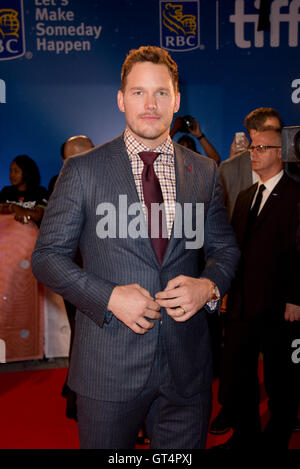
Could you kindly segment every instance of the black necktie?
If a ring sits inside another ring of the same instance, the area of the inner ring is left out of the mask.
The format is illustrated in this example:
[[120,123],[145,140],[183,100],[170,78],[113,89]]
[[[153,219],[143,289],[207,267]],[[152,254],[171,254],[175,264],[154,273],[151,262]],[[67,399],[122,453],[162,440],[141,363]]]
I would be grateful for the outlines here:
[[[157,176],[155,173],[153,165],[156,158],[158,157],[159,153],[145,151],[138,153],[144,164],[142,175],[143,193],[145,202],[148,212],[148,232],[151,239],[154,250],[160,263],[162,262],[168,242],[166,231],[165,213],[161,211],[154,211],[159,216],[153,217],[154,209],[153,204],[163,204],[163,197],[160,184]],[[162,237],[164,233],[165,237]]]
[[247,228],[247,231],[250,231],[254,224],[257,217],[262,200],[263,191],[267,188],[262,184],[261,184],[258,191],[255,201],[255,202],[249,213]]

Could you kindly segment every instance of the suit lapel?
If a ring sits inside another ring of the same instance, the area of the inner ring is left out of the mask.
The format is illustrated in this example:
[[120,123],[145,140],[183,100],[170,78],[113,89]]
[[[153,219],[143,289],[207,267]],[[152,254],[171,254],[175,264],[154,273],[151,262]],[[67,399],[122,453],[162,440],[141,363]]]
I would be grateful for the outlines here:
[[[183,148],[180,147],[180,145],[174,145],[175,155],[174,153],[175,161],[176,192],[176,205],[178,204],[183,210],[183,203],[192,201],[191,194],[192,194],[193,182],[194,173],[192,165],[188,165],[186,154]],[[175,216],[172,229],[171,234],[166,252],[164,257],[163,264],[166,263],[169,257],[175,246],[181,240],[174,237],[174,226],[178,215],[175,210]],[[182,237],[184,234],[182,232]]]
[[[140,203],[140,201],[135,182],[130,161],[126,149],[122,135],[119,140],[118,138],[114,143],[108,164],[108,172],[110,179],[108,182],[113,188],[118,195],[127,195],[127,210],[130,205]],[[150,239],[149,237],[143,239],[148,246],[147,251],[152,257],[156,264],[159,264]],[[141,217],[143,221],[144,225],[143,229],[147,231],[148,230],[146,221],[144,217]]]
[[185,202],[191,201],[191,197],[193,185],[193,176],[194,174],[193,167],[188,165],[186,154],[182,148],[175,146],[175,165],[176,187],[176,202],[182,204]]
[[124,142],[121,136],[120,139],[115,141],[114,144],[108,165],[108,170],[110,177],[110,181],[107,182],[110,183],[114,186],[116,190],[119,195],[127,195],[128,201],[128,205],[140,201],[137,191],[133,175],[131,166]]
[[[241,199],[237,215],[233,220],[233,226],[237,236],[240,246],[242,246],[245,239],[248,218],[251,207],[252,201],[257,189],[257,183],[250,187],[243,195]],[[269,214],[276,210],[281,199],[281,194],[285,187],[287,183],[287,176],[284,174],[269,196],[258,216],[253,226],[251,231],[251,235],[264,223]]]
[[252,201],[254,196],[257,189],[257,183],[248,189],[241,194],[237,200],[237,205],[234,211],[232,220],[232,224],[235,232],[237,236],[238,242],[240,247],[243,246],[246,234],[248,219]]
[[272,211],[277,210],[278,204],[280,203],[282,191],[287,183],[287,176],[284,174],[280,180],[274,188],[269,196],[257,218],[256,223],[255,223],[253,228],[255,229],[263,223],[266,218]]
[[[129,159],[122,136],[113,142],[112,152],[108,164],[108,173],[110,178],[110,182],[119,195],[126,194],[128,206],[134,203],[140,203]],[[185,151],[178,145],[174,145],[175,149],[175,166],[176,188],[176,202],[183,208],[184,203],[192,200],[191,196],[193,188],[193,181],[194,175],[193,166],[188,164]],[[175,245],[182,240],[174,237],[174,228],[175,218],[174,220],[171,235],[169,241],[162,265],[166,262]],[[160,265],[155,254],[150,238],[146,238],[144,242],[148,243],[148,250],[158,266]]]

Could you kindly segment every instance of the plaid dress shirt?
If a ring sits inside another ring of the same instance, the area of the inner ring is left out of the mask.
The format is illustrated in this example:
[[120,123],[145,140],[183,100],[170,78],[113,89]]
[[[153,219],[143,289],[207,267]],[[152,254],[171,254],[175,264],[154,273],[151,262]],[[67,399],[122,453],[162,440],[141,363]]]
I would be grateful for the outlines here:
[[150,149],[145,145],[135,139],[135,138],[127,128],[124,133],[124,140],[131,165],[134,178],[138,194],[144,211],[145,217],[147,213],[143,195],[142,174],[144,164],[138,154],[139,152],[146,151],[154,151],[160,153],[154,163],[154,169],[160,183],[164,201],[168,236],[170,238],[175,215],[176,191],[175,165],[173,144],[170,136],[160,145],[154,149]]

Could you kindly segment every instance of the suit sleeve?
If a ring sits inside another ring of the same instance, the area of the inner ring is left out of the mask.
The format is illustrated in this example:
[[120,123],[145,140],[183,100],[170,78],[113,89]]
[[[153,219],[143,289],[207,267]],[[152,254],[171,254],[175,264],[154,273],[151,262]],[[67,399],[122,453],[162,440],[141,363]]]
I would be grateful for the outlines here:
[[204,248],[206,263],[205,268],[201,276],[211,279],[215,283],[219,289],[221,297],[225,295],[229,288],[236,271],[240,255],[235,236],[230,223],[224,206],[222,189],[215,171],[214,176],[213,188],[210,202],[205,222],[204,235]]
[[37,241],[32,257],[32,269],[34,274],[39,281],[74,305],[100,326],[103,324],[107,310],[107,305],[115,284],[102,279],[78,266],[74,261],[85,219],[85,209],[84,190],[76,164],[75,159],[71,158],[65,165],[60,175],[44,215]]
[[224,166],[224,162],[222,163],[221,163],[218,169],[218,172],[219,178],[223,192],[225,207],[227,207],[229,202],[228,191],[228,189],[226,179],[226,166]]

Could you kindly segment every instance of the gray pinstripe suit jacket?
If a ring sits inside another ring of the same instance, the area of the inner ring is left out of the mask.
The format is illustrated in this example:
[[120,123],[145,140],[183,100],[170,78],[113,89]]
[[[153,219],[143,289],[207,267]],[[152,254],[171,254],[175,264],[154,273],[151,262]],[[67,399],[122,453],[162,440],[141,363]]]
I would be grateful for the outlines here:
[[248,188],[253,184],[252,177],[252,171],[251,160],[249,152],[245,151],[233,157],[227,159],[221,163],[218,169],[218,172],[221,184],[223,187],[225,204],[229,218],[231,219],[238,194],[243,190]]
[[[95,232],[99,217],[95,211],[100,202],[109,202],[118,208],[119,194],[127,195],[129,204],[139,201],[129,160],[122,136],[112,141],[95,148],[87,153],[68,160],[59,177],[45,213],[32,259],[33,272],[40,281],[75,305],[77,309],[75,333],[69,375],[69,384],[77,392],[90,398],[117,401],[133,399],[143,388],[148,378],[160,333],[166,350],[169,365],[177,391],[183,396],[190,396],[210,386],[212,376],[210,343],[204,308],[186,323],[177,323],[162,310],[162,324],[158,320],[153,329],[143,335],[136,334],[106,310],[112,291],[116,285],[138,283],[153,295],[164,288],[169,280],[180,274],[196,277],[208,277],[217,284],[222,295],[228,290],[240,254],[223,205],[222,192],[216,178],[216,167],[212,160],[198,155],[175,143],[175,157],[177,202],[204,203],[205,212],[204,233],[204,248],[199,250],[185,248],[185,236],[181,239],[171,236],[162,266],[158,263],[149,238],[130,238],[100,239]],[[83,258],[83,269],[79,268],[73,261],[78,244]]]

